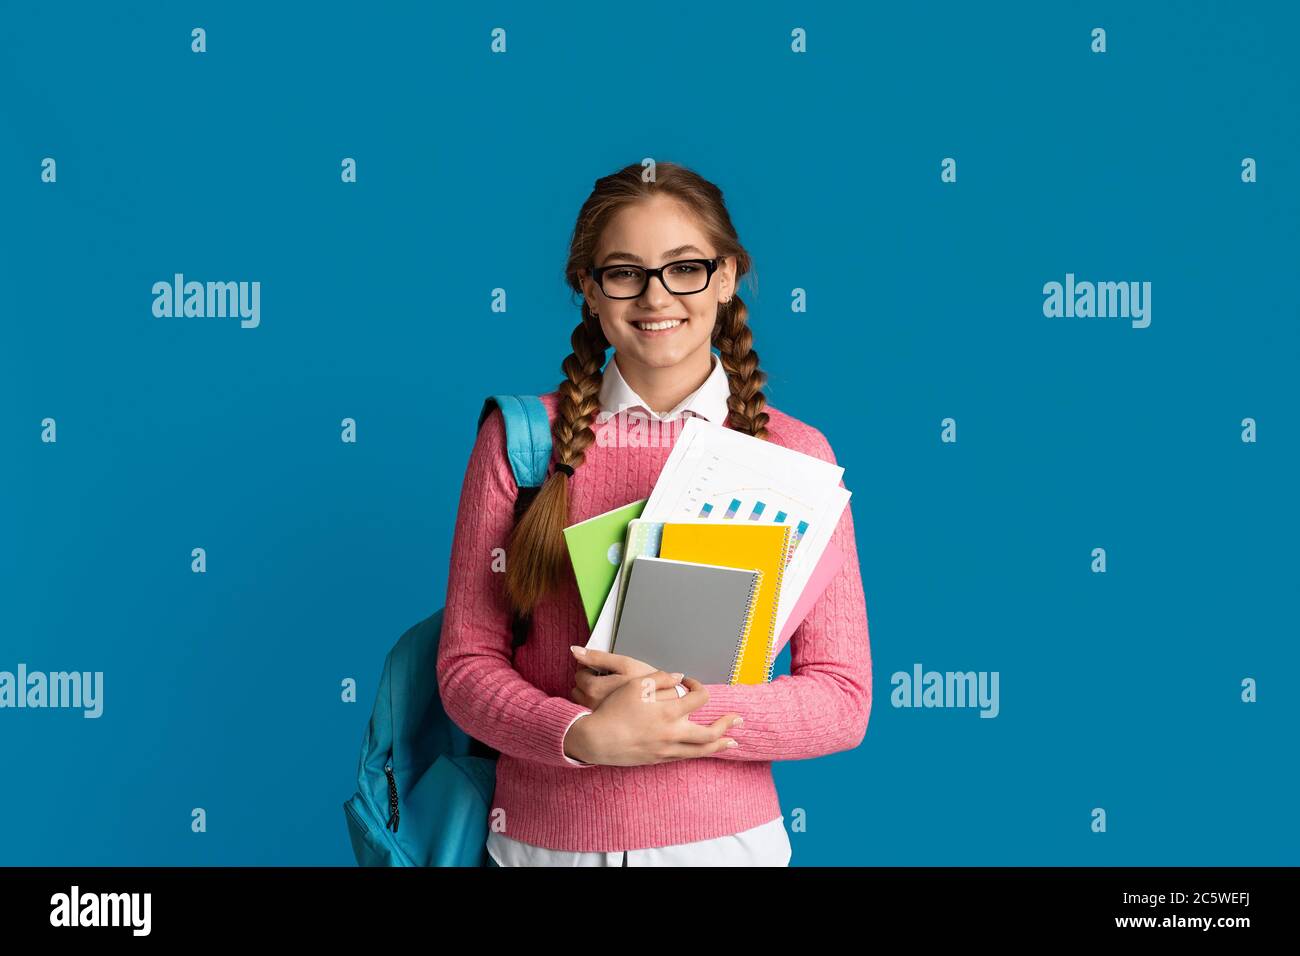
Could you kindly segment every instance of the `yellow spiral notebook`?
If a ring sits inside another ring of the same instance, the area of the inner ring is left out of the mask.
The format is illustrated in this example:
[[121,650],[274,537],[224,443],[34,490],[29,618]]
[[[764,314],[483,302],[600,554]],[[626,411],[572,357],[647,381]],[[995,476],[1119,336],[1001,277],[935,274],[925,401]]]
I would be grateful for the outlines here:
[[664,522],[659,557],[669,559],[762,571],[762,578],[747,631],[742,639],[743,647],[733,684],[757,684],[769,682],[775,660],[776,620],[783,574],[790,556],[792,526],[787,525],[714,521],[710,522]]

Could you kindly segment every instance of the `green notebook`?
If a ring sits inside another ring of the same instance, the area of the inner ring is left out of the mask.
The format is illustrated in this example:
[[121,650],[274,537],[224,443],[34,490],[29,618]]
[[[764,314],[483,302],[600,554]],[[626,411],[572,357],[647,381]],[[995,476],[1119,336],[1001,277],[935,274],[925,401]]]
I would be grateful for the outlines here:
[[589,627],[593,627],[612,586],[622,558],[622,549],[629,522],[639,517],[648,499],[642,499],[566,528],[564,533]]

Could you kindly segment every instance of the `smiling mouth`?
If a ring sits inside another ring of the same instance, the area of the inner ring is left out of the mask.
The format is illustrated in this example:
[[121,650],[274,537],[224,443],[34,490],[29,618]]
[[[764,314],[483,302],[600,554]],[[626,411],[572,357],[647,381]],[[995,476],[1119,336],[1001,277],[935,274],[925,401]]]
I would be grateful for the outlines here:
[[631,323],[642,331],[663,331],[675,328],[684,323],[688,320],[677,318],[679,319],[647,320],[635,320]]

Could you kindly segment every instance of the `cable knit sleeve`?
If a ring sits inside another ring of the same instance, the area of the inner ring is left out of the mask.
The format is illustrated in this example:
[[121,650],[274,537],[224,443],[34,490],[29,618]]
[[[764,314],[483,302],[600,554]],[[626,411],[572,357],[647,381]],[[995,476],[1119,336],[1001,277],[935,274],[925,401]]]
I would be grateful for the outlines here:
[[505,450],[503,418],[495,408],[480,430],[464,477],[453,539],[446,600],[437,663],[441,699],[446,712],[463,731],[504,754],[557,767],[590,768],[563,753],[563,740],[570,725],[591,710],[567,698],[550,696],[522,677],[511,664],[511,616],[504,585],[504,552],[513,523],[513,509],[517,491]]
[[[854,748],[864,739],[871,707],[871,665],[866,607],[849,501],[831,538],[847,559],[790,639],[792,674],[778,676],[769,683],[753,685],[705,684],[710,700],[688,716],[695,722],[708,724],[733,711],[744,718],[744,722],[726,733],[740,744],[706,759],[770,761],[805,759]],[[812,429],[816,441],[809,453],[834,463],[831,447],[819,433]]]

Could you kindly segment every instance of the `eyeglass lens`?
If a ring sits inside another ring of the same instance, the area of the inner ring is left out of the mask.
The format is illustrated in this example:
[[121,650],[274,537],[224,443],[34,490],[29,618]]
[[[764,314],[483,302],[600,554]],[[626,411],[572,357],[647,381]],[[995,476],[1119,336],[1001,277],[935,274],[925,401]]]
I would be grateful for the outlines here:
[[[679,294],[688,294],[702,291],[708,285],[709,271],[701,262],[673,262],[664,267],[663,278],[668,291]],[[602,278],[602,287],[606,295],[613,297],[635,297],[641,295],[646,285],[646,274],[644,270],[632,265],[620,265],[606,271]]]

